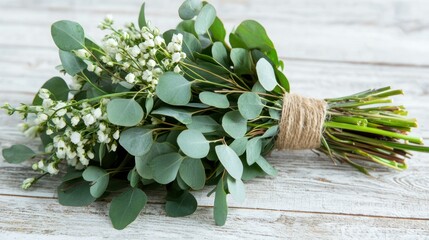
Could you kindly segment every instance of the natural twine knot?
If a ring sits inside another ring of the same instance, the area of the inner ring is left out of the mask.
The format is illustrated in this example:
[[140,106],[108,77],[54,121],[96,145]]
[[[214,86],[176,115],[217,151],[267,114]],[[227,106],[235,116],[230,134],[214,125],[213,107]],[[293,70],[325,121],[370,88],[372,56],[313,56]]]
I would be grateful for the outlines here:
[[293,94],[285,93],[283,101],[283,105],[281,117],[279,125],[279,132],[276,144],[277,149],[282,150],[289,149],[293,150],[304,149],[314,149],[320,147],[321,143],[321,138],[326,114],[327,104],[324,100],[309,98]]

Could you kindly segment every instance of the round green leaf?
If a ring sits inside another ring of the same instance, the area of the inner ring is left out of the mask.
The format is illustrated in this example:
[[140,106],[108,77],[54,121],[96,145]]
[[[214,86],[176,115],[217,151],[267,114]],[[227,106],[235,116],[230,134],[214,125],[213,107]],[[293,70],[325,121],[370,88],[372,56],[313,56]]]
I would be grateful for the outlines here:
[[234,71],[238,74],[251,74],[253,73],[252,68],[252,64],[251,60],[250,51],[246,49],[240,48],[233,48],[231,51],[230,56],[231,60],[233,63],[234,67]]
[[192,121],[192,114],[187,111],[182,109],[176,108],[175,108],[162,107],[153,111],[152,110],[152,114],[165,116],[172,117],[184,124],[190,124]]
[[230,145],[230,146],[237,154],[239,156],[243,155],[246,150],[246,146],[248,141],[248,138],[246,137],[242,137],[244,138],[239,138],[234,140]]
[[225,224],[227,217],[228,212],[227,201],[227,195],[224,189],[222,178],[217,185],[216,189],[213,214],[214,213],[215,224],[219,226],[223,226]]
[[198,116],[194,116],[192,117],[192,121],[191,123],[186,125],[188,129],[192,129],[200,131],[202,133],[208,133],[213,132],[219,130],[220,126],[214,119],[209,116],[204,115],[200,115]]
[[192,158],[201,158],[206,157],[208,153],[210,148],[209,143],[206,139],[202,133],[196,130],[189,130],[189,129],[181,132],[177,138],[177,142],[181,150],[188,156]]
[[210,92],[201,92],[199,95],[200,101],[205,104],[211,106],[224,109],[229,107],[230,105],[228,99],[226,95]]
[[174,146],[166,142],[161,143],[155,142],[154,142],[151,147],[149,151],[145,154],[141,156],[137,156],[135,157],[135,161],[136,169],[140,176],[146,179],[153,179],[153,175],[152,170],[150,166],[150,161],[156,157],[163,154],[174,152],[175,150]]
[[76,179],[70,181],[64,182],[57,188],[58,196],[58,200],[61,205],[68,206],[86,206],[90,204],[96,200],[90,193],[90,185],[88,182],[84,181],[80,178]]
[[219,63],[226,67],[230,66],[229,65],[229,62],[227,50],[222,42],[215,42],[212,47],[212,55],[215,60]]
[[141,128],[137,127],[135,128],[131,128],[124,131],[120,134],[119,142],[122,147],[129,153],[134,156],[141,156],[147,153],[150,149],[153,143],[152,131],[149,129]]
[[203,6],[201,1],[199,0],[185,0],[179,8],[179,15],[181,19],[185,20],[189,20],[197,16],[202,7]]
[[[253,20],[246,20],[241,23],[235,30],[234,32],[230,34],[230,41],[233,48],[239,47],[243,47],[249,49],[259,49],[264,52],[273,50],[274,48],[273,43],[268,36],[263,26],[257,22]],[[232,38],[239,41],[232,41],[231,37]]]
[[210,4],[207,3],[201,10],[198,15],[195,21],[195,30],[197,34],[202,35],[206,33],[209,29],[215,20],[216,16],[216,11],[214,7]]
[[255,163],[258,159],[261,154],[262,148],[262,143],[259,137],[256,137],[249,140],[246,145],[246,157],[248,165],[251,165]]
[[187,32],[183,32],[183,38],[182,51],[186,53],[187,57],[193,60],[194,60],[194,53],[197,52],[197,53],[201,52],[202,48],[201,43],[193,34]]
[[85,40],[83,28],[76,22],[66,20],[62,20],[54,23],[51,27],[51,34],[54,41],[58,48],[62,50],[67,51],[78,50],[84,48],[84,44]]
[[81,59],[71,52],[67,51],[59,50],[59,54],[62,65],[64,69],[69,75],[74,76],[87,68],[87,64]]
[[147,202],[147,197],[145,193],[141,189],[137,188],[130,188],[129,190],[123,193],[118,196],[113,198],[110,206],[109,215],[114,228],[118,230],[122,230],[136,219],[139,214],[146,204]]
[[277,170],[272,166],[271,166],[265,158],[261,156],[259,156],[258,160],[256,162],[259,167],[266,173],[271,176],[273,176],[277,175]]
[[[46,89],[50,91],[52,95],[51,98],[58,101],[60,100],[63,101],[67,101],[68,99],[69,92],[69,88],[67,84],[62,78],[58,77],[53,77],[43,84],[42,88]],[[41,105],[43,101],[38,95],[36,95],[33,101],[33,105]]]
[[202,189],[205,185],[206,176],[204,167],[202,163],[201,159],[187,158],[185,158],[182,163],[180,167],[179,172],[181,179],[189,186],[194,190],[198,190]]
[[259,116],[260,115],[262,111],[264,106],[262,103],[260,98],[258,94],[252,92],[248,92],[241,95],[240,96],[238,100],[238,107],[241,114],[241,115],[247,119],[253,119]]
[[138,124],[143,120],[144,112],[141,106],[133,99],[113,99],[108,103],[107,108],[107,116],[110,123],[120,126],[130,127],[134,126]]
[[226,145],[219,145],[215,147],[215,149],[216,153],[220,161],[230,175],[236,179],[241,179],[241,177],[243,173],[243,165],[240,159],[233,149]]
[[35,152],[26,146],[24,145],[14,145],[9,148],[6,148],[2,150],[2,154],[4,158],[7,162],[16,164],[19,163],[23,162],[32,158],[35,156]]
[[182,75],[176,73],[170,72],[166,72],[160,77],[159,82],[156,88],[156,93],[159,98],[164,102],[173,105],[179,106],[188,104],[191,98],[191,82],[187,81]]
[[243,203],[245,199],[246,194],[245,193],[245,186],[242,180],[240,179],[234,179],[230,176],[228,176],[227,179],[228,189],[231,194],[235,200],[239,203]]
[[258,79],[260,83],[264,88],[265,90],[270,91],[274,90],[274,89],[277,85],[276,77],[272,66],[266,59],[262,58],[256,63],[256,68]]
[[167,202],[166,200],[165,210],[168,216],[173,217],[181,217],[190,215],[196,211],[197,207],[197,202],[195,198],[192,194],[187,191],[184,191],[181,195],[177,196],[167,196]]
[[92,166],[90,166],[86,168],[82,174],[83,179],[87,181],[91,182],[90,192],[93,197],[96,198],[100,198],[107,188],[109,181],[109,174],[103,169],[98,167]]
[[247,120],[241,116],[240,112],[238,111],[230,111],[223,116],[222,121],[222,126],[225,131],[226,132],[232,137],[235,139],[239,138],[244,137],[247,131]]
[[167,184],[173,181],[176,177],[180,167],[181,163],[184,158],[180,154],[176,153],[169,153],[158,156],[151,161],[150,162],[150,166],[153,172],[153,177],[155,181],[161,184]]
[[222,42],[225,40],[226,32],[223,22],[217,17],[216,16],[215,20],[209,29],[213,40],[219,41]]

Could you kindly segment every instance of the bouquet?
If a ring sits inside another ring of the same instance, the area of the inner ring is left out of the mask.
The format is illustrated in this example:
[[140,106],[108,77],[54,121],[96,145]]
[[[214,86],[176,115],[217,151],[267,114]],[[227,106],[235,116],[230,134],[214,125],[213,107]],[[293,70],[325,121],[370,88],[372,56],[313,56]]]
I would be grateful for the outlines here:
[[52,37],[59,50],[61,65],[56,68],[69,79],[54,76],[42,86],[32,103],[13,107],[7,103],[2,107],[9,114],[20,114],[25,121],[19,126],[28,138],[40,138],[43,146],[38,152],[22,144],[3,149],[3,158],[11,164],[33,160],[32,168],[40,175],[23,180],[22,188],[27,189],[43,177],[65,171],[57,190],[60,204],[70,206],[84,206],[101,199],[111,200],[109,214],[114,228],[122,229],[135,220],[148,201],[144,191],[154,185],[161,185],[166,191],[165,211],[168,216],[176,217],[190,215],[197,209],[197,202],[192,192],[211,185],[209,195],[214,194],[214,217],[216,225],[224,225],[227,218],[227,195],[231,194],[235,201],[245,200],[245,181],[265,175],[276,175],[277,171],[265,158],[273,149],[313,149],[328,156],[334,162],[347,163],[368,175],[368,161],[398,170],[407,169],[405,160],[411,156],[411,151],[429,152],[429,147],[423,146],[422,139],[408,134],[417,124],[416,119],[408,118],[404,106],[392,106],[390,97],[401,94],[402,90],[392,90],[388,87],[373,89],[340,98],[314,99],[291,93],[288,80],[283,73],[284,63],[279,59],[275,48],[263,26],[253,20],[245,20],[228,37],[222,21],[217,17],[215,8],[209,3],[196,0],[186,0],[179,8],[180,21],[176,28],[162,32],[145,19],[143,3],[137,24],[131,23],[122,28],[116,28],[111,17],[107,16],[98,28],[107,31],[100,45],[85,36],[84,31],[78,23],[70,21],[57,21],[51,28]]

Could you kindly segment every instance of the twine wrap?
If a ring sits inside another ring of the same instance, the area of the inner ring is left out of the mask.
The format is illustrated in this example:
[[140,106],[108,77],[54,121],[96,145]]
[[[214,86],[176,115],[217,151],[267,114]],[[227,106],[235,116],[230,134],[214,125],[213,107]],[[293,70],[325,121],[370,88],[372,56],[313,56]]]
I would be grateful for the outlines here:
[[321,144],[321,138],[323,129],[323,125],[326,115],[327,103],[323,100],[305,97],[294,94],[285,93],[284,97],[281,117],[279,125],[279,132],[276,144],[277,149],[282,150],[289,149],[293,150],[304,149],[313,149],[318,148]]

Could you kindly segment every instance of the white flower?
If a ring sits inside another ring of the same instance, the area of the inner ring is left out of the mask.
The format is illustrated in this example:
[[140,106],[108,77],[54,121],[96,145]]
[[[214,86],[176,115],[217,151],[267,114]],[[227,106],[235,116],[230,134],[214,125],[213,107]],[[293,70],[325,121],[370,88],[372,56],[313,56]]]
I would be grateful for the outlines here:
[[117,129],[113,135],[113,138],[116,140],[118,140],[120,136],[120,131],[118,130]]
[[98,67],[97,66],[94,72],[96,75],[100,76],[102,71],[102,68]]
[[96,108],[93,112],[93,114],[96,119],[100,119],[102,116],[102,110],[100,108]]
[[133,73],[129,73],[125,78],[125,79],[128,83],[133,84],[135,81],[135,75]]
[[61,159],[65,158],[66,154],[66,150],[63,148],[58,148],[56,152],[56,156]]
[[121,62],[123,59],[121,54],[120,53],[116,53],[115,57],[116,61]]
[[48,116],[47,115],[43,113],[39,113],[37,116],[36,120],[35,118],[35,123],[39,125],[40,124],[47,121],[48,120]]
[[53,130],[49,128],[46,130],[46,133],[48,136],[53,134]]
[[87,155],[90,159],[94,159],[95,156],[93,152],[89,151],[88,150]]
[[93,115],[92,114],[88,114],[84,116],[82,117],[84,118],[82,118],[84,122],[85,125],[88,126],[89,126],[95,123],[96,120],[95,119]]
[[74,52],[77,57],[84,59],[88,58],[90,55],[88,51],[84,49],[80,49],[78,50],[77,50]]
[[89,160],[85,157],[80,157],[82,158],[79,158],[80,163],[85,166],[89,164]]
[[160,36],[156,36],[154,40],[155,45],[159,46],[163,44],[164,42],[165,44],[165,40]]
[[81,142],[81,134],[77,132],[73,132],[70,137],[70,141],[75,144],[77,145],[77,144]]
[[74,159],[77,155],[77,153],[70,148],[67,148],[66,153],[66,154],[69,160],[70,159]]
[[33,183],[34,184],[36,180],[35,178],[28,178],[24,180],[21,186],[21,188],[25,190],[31,187]]
[[103,132],[100,130],[96,132],[98,133],[97,134],[99,143],[102,143],[107,142],[108,138],[108,135],[107,135]]
[[113,16],[109,14],[105,16],[104,21],[109,23],[112,22],[113,22]]
[[44,169],[45,167],[43,160],[40,160],[37,164],[38,169]]
[[147,66],[152,67],[152,68],[156,66],[156,62],[152,59],[151,59],[147,61]]
[[75,116],[71,118],[71,122],[72,126],[75,126],[79,123],[80,119],[78,116]]
[[181,67],[180,69],[179,65],[176,65],[174,69],[175,74],[176,73],[180,73],[181,71]]
[[94,72],[96,68],[96,65],[91,62],[87,63],[87,70],[90,72]]
[[104,41],[106,47],[110,48],[114,48],[118,46],[118,42],[114,39],[112,38],[107,39],[105,42]]
[[106,130],[106,125],[104,123],[100,123],[99,128],[99,130],[104,131]]
[[59,169],[57,168],[55,163],[51,162],[51,164],[50,162],[47,168],[47,172],[51,174],[51,175],[55,175],[59,173]]
[[143,73],[143,74],[142,78],[146,81],[150,82],[152,79],[153,73],[151,71],[147,70],[146,69]]
[[26,130],[24,131],[24,135],[29,138],[35,138],[37,135],[39,130],[38,126],[34,126],[30,127]]
[[58,102],[54,108],[55,111],[56,109],[56,115],[60,117],[64,116],[67,112],[67,109],[65,107],[68,105],[64,102]]
[[173,34],[172,38],[172,42],[180,44],[182,44],[183,39],[183,35],[179,33],[180,34]]
[[38,94],[41,99],[48,99],[50,98],[50,94],[51,94],[49,90],[42,88],[39,90],[39,94]]
[[53,100],[52,100],[48,98],[49,99],[44,99],[42,103],[42,106],[46,109],[50,108],[53,104]]
[[115,152],[117,150],[117,146],[114,142],[111,146],[111,151]]
[[134,46],[129,50],[129,54],[134,57],[137,57],[140,53],[141,52],[139,47],[138,46]]
[[180,62],[181,58],[181,54],[178,52],[177,52],[173,54],[172,57],[172,61],[176,63],[179,62]]
[[58,130],[59,129],[63,129],[66,125],[66,123],[63,118],[53,118],[52,121]]

